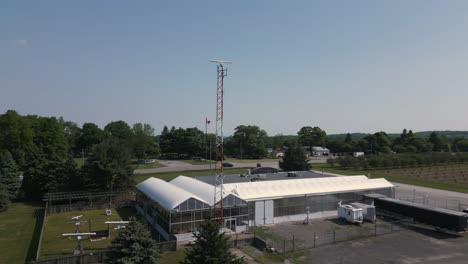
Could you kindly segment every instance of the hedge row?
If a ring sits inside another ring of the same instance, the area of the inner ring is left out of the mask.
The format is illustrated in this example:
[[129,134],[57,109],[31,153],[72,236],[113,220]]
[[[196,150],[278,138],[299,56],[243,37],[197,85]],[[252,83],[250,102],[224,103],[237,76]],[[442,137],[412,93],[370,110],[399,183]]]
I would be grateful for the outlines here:
[[327,163],[333,166],[337,165],[344,168],[363,169],[393,168],[398,168],[424,166],[439,165],[458,163],[468,163],[468,153],[450,153],[435,153],[393,154],[373,155],[369,155],[357,157],[350,156],[340,157],[336,159],[328,159]]

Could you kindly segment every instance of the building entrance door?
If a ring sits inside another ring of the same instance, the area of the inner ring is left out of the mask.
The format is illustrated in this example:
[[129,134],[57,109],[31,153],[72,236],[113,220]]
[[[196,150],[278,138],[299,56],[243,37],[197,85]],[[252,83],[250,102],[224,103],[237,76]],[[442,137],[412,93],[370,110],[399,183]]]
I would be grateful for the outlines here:
[[231,229],[231,230],[235,231],[236,224],[236,220],[235,218],[233,219],[225,219],[225,228]]

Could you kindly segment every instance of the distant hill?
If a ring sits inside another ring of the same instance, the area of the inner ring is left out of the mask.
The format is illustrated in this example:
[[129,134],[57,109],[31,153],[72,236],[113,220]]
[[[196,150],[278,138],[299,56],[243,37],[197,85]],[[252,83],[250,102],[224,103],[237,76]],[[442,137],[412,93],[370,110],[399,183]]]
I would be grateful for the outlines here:
[[424,137],[428,137],[432,132],[436,132],[439,135],[444,135],[448,138],[450,138],[463,137],[468,138],[468,131],[454,131],[447,130],[443,131],[427,131],[415,132],[416,135]]
[[[447,138],[452,138],[461,137],[468,138],[468,131],[454,131],[446,130],[444,131],[426,131],[414,132],[415,135],[423,137],[429,137],[429,136],[432,132],[436,132],[439,136],[445,135]],[[350,133],[353,138],[363,138],[370,134],[371,133],[361,133],[357,132],[359,133]],[[345,137],[346,137],[347,133],[342,133],[340,134],[333,134],[327,135],[328,138]],[[390,138],[394,138],[397,137],[401,134],[399,133],[389,133],[387,134]]]
[[[354,138],[363,138],[369,135],[369,133],[350,133],[353,139]],[[344,137],[342,138],[346,137],[347,133],[342,133],[340,134],[333,134],[327,135],[327,137],[332,139],[335,138],[340,137]]]

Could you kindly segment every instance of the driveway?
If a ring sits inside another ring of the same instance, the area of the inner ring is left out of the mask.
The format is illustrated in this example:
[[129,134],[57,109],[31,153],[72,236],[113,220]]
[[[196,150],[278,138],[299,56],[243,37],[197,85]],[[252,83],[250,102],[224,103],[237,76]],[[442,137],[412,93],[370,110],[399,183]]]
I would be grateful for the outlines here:
[[456,210],[460,210],[468,207],[468,193],[456,192],[430,188],[422,187],[411,185],[392,182],[395,186],[395,197],[399,199],[407,200],[434,206]]
[[[212,165],[206,164],[208,165],[195,165],[185,162],[174,160],[158,160],[156,161],[165,166],[166,167],[154,168],[142,169],[138,169],[133,172],[136,174],[145,174],[152,173],[167,172],[180,171],[201,170],[209,170],[210,168],[214,168],[214,162]],[[257,167],[257,162],[249,163],[241,163],[231,162],[234,166],[231,168],[248,168]],[[261,162],[262,167],[271,167],[278,168],[278,162]]]

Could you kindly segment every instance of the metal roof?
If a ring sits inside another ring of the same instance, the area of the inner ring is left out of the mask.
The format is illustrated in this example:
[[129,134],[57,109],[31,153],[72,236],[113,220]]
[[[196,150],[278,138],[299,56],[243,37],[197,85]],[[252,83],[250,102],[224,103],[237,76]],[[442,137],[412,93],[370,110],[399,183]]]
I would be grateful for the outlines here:
[[375,179],[370,179],[365,176],[343,176],[341,177],[307,178],[285,180],[267,181],[245,182],[224,184],[224,188],[239,196],[242,199],[247,201],[251,200],[270,199],[293,196],[310,195],[315,195],[331,193],[368,190],[395,187],[389,182],[383,178]]
[[[288,177],[288,172],[269,173],[261,174],[256,174],[248,175],[246,169],[246,173],[242,174],[243,176],[242,178],[240,174],[232,174],[224,175],[224,184],[230,183],[245,182],[251,182],[254,177],[256,180],[265,181],[288,180],[292,180],[308,178],[315,178],[332,177],[336,176],[325,174],[317,173],[309,171],[300,171],[294,172],[298,177]],[[214,181],[214,176],[196,176],[195,179],[202,181],[209,184],[214,185],[215,179]]]
[[396,199],[387,197],[382,197],[384,198],[378,198],[378,200],[381,200],[393,203],[404,205],[415,208],[419,208],[437,212],[446,214],[448,215],[465,216],[468,214],[466,213],[452,210],[444,208],[437,207],[429,205],[426,205],[414,202],[401,200]]

